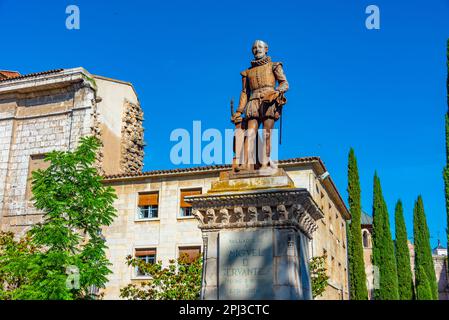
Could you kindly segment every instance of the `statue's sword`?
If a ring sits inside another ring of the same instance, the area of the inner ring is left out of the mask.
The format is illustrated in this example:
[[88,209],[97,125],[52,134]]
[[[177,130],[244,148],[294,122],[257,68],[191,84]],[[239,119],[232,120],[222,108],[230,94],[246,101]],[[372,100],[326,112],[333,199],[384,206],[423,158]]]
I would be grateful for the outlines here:
[[[238,123],[234,123],[235,125],[235,129],[233,139],[233,152],[234,154],[232,163],[232,167],[235,171],[236,170],[237,164],[237,158],[236,141],[236,137],[235,135],[237,130],[241,129],[242,125],[242,123],[240,122]],[[231,120],[234,115],[234,99],[232,98],[230,102]]]
[[[234,114],[234,98],[232,98],[230,102],[230,103],[231,119]],[[235,136],[234,134],[233,143],[233,151],[235,154],[236,150],[236,145]],[[237,129],[237,125],[236,123],[236,127]]]
[[[279,145],[283,144],[282,143],[282,113],[283,106],[282,104],[279,108],[280,123],[279,124]],[[279,97],[282,98],[284,93],[281,93]]]

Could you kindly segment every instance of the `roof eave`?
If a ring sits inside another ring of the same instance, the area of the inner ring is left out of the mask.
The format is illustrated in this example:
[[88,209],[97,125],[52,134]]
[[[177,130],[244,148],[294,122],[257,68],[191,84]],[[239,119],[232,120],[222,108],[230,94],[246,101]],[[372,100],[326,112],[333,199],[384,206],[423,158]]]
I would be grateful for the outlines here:
[[26,92],[44,89],[47,87],[51,88],[78,82],[84,82],[85,86],[89,86],[94,90],[96,90],[96,86],[94,81],[89,81],[94,78],[88,71],[81,67],[76,68],[66,69],[59,69],[45,72],[19,76],[19,77],[4,79],[0,82],[0,95],[15,92]]

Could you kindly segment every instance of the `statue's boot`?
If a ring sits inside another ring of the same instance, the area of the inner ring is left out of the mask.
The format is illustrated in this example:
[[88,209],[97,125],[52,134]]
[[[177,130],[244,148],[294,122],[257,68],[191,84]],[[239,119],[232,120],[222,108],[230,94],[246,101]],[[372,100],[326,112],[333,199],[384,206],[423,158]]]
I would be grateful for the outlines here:
[[259,171],[264,174],[273,174],[277,171],[277,167],[273,164],[272,165],[272,161],[269,160],[264,163],[262,163],[260,168]]

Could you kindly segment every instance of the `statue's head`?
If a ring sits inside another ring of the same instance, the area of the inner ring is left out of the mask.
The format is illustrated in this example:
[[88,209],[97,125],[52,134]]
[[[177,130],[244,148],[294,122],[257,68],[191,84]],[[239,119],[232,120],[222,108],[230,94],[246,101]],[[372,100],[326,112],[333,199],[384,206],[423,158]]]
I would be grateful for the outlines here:
[[254,56],[255,59],[258,60],[263,58],[267,55],[268,51],[268,44],[261,40],[257,40],[253,43],[252,48],[252,52]]

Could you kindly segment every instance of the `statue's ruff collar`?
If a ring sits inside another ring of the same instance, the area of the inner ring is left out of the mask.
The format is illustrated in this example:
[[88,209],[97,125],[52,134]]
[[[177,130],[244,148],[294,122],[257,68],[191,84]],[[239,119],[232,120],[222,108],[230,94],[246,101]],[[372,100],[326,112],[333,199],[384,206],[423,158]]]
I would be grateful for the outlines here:
[[251,66],[254,67],[263,65],[268,63],[272,61],[271,60],[270,56],[267,56],[263,58],[258,60],[252,60],[251,62]]

